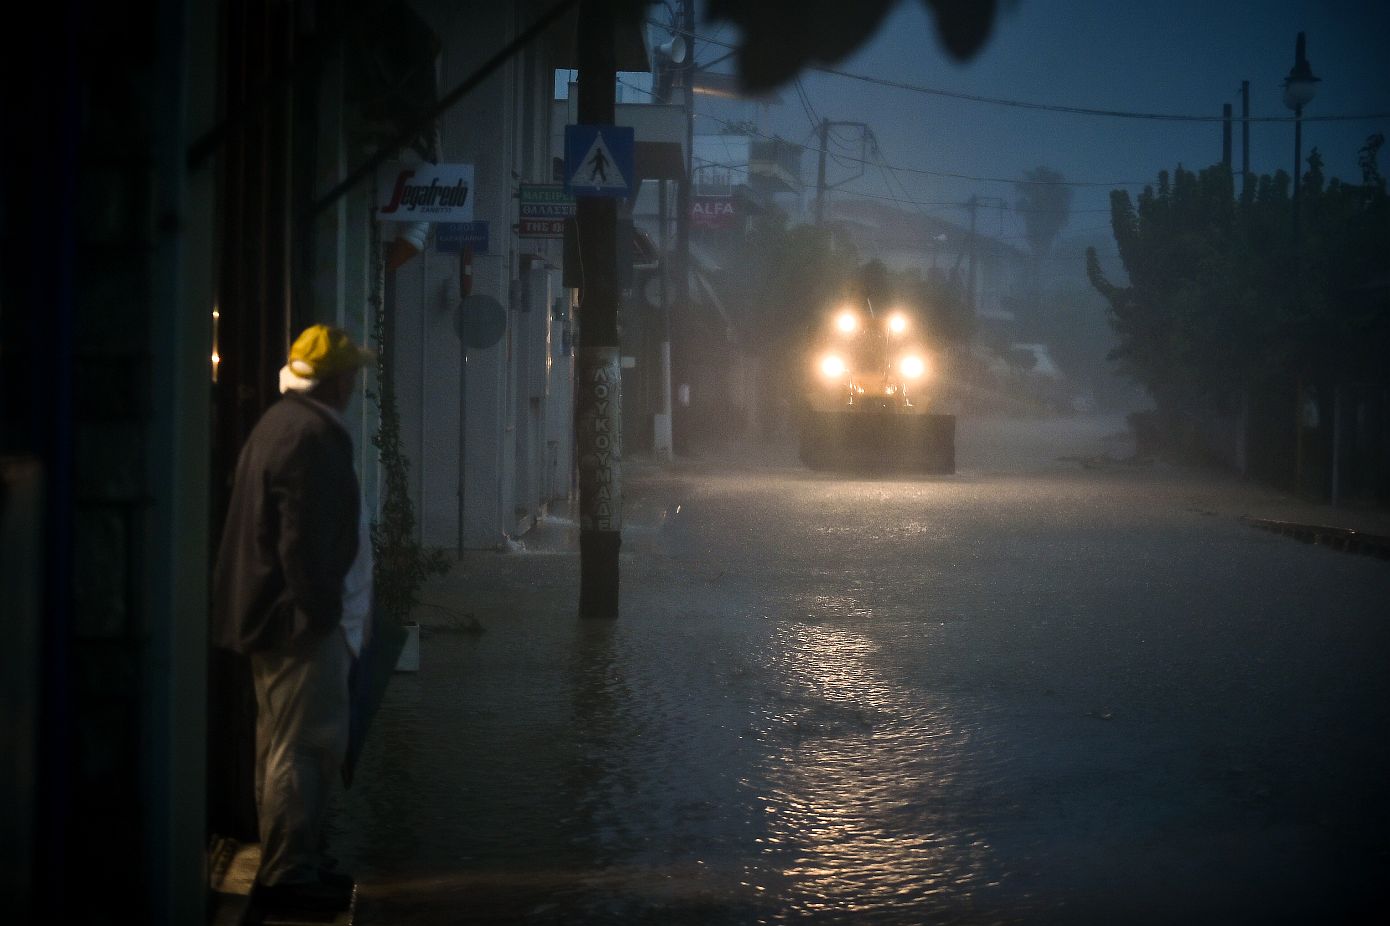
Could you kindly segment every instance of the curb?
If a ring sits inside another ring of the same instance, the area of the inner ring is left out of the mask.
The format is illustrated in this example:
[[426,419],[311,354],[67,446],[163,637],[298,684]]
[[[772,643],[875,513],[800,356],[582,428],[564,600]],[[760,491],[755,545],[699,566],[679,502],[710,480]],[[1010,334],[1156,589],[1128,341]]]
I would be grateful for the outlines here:
[[1255,528],[1285,536],[1307,543],[1325,546],[1340,552],[1372,556],[1377,558],[1390,560],[1390,537],[1360,532],[1350,529],[1242,516],[1241,521]]

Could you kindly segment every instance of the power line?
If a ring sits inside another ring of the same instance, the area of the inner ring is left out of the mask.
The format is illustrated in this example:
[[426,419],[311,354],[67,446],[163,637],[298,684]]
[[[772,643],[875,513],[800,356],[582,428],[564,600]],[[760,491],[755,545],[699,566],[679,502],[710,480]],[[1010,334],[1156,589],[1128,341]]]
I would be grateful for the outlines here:
[[820,116],[815,109],[799,78],[797,78],[794,83],[797,94],[805,113],[810,121],[812,133],[818,131],[821,120]]
[[[898,165],[892,165],[891,170],[944,178],[981,182],[1051,186],[1086,187],[1140,187],[1152,185],[1152,181],[1121,180],[1113,181],[1047,181],[997,177],[979,176]],[[810,151],[819,152],[819,148],[751,129],[750,134]],[[694,115],[728,127],[747,128],[708,113],[696,111]],[[871,164],[872,162],[846,154],[832,156],[864,164]],[[619,84],[652,96],[650,90],[619,80]]]
[[[1159,121],[1210,123],[1227,121],[1225,116],[1144,112],[1100,109],[1058,104],[1048,104],[956,92],[824,67],[813,67],[809,69],[831,75],[898,89],[965,101],[1040,111],[1104,117]],[[1303,116],[1303,122],[1368,121],[1390,118],[1390,111],[1376,113]],[[1251,116],[1248,121],[1270,123],[1292,123],[1296,118],[1292,116]]]
[[[1159,121],[1196,122],[1224,122],[1224,115],[1156,113],[1083,107],[1060,104],[1052,104],[964,93],[861,74],[823,66],[807,66],[805,70],[933,96],[1014,108],[1079,115]],[[1390,118],[1390,110],[1375,113],[1308,116],[1301,117],[1302,122],[1370,121]],[[1293,123],[1295,116],[1250,116],[1248,122],[1279,123]],[[714,42],[727,48],[739,50],[735,44]],[[694,32],[686,32],[691,37],[703,39]]]
[[[1033,181],[1016,178],[988,177],[894,165],[892,170],[931,176],[982,182],[1052,186],[1095,187],[1146,186],[1151,185],[1153,181]],[[754,131],[753,134],[807,150],[819,152],[819,148],[793,142],[760,132]],[[696,111],[695,116],[733,127],[734,123],[709,114]],[[845,159],[866,164],[873,163],[866,160],[848,155],[834,155]]]
[[[932,203],[909,200],[904,201],[895,196],[888,196],[850,189],[844,189],[839,192],[849,195],[884,200],[919,206],[959,206],[959,203],[951,202]],[[696,156],[695,160],[700,161],[702,167],[714,167],[728,170],[747,175],[752,173],[748,166],[739,164],[710,161]]]

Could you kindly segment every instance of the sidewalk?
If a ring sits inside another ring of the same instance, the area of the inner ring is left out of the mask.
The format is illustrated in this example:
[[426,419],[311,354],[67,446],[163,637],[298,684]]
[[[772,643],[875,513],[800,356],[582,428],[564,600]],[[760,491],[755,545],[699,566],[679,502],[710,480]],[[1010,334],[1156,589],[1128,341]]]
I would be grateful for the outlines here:
[[1091,452],[1058,458],[1094,471],[1153,471],[1186,483],[1184,508],[1198,513],[1236,519],[1258,528],[1306,542],[1324,544],[1343,551],[1390,558],[1390,508],[1352,504],[1332,505],[1306,499],[1217,468],[1175,463],[1136,454],[1133,435],[1125,430],[1102,435]]
[[251,905],[250,896],[260,862],[260,844],[240,844],[232,840],[222,840],[215,848],[210,861],[211,898],[209,922],[210,926],[313,926],[353,926],[356,906],[338,915],[315,918],[306,916],[267,915]]

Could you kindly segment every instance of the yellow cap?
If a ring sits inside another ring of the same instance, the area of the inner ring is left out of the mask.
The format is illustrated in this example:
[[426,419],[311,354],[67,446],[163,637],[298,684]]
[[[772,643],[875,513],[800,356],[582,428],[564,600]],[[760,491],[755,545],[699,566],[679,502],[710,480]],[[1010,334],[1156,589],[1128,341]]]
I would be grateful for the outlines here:
[[289,365],[295,375],[320,380],[364,366],[374,361],[375,356],[373,352],[354,343],[348,334],[340,329],[317,323],[304,330],[294,342],[289,353]]

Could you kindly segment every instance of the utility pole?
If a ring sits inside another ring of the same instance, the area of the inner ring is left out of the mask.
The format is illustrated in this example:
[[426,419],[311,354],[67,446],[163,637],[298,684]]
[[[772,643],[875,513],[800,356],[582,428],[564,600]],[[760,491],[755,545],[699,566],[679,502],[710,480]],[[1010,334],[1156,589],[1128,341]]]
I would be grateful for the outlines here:
[[1249,127],[1250,123],[1249,102],[1249,81],[1244,79],[1241,83],[1242,111],[1242,196],[1245,196],[1245,189],[1250,179],[1249,142]]
[[826,163],[829,125],[829,120],[823,117],[819,131],[819,153],[815,223],[818,228],[823,224],[824,202],[826,190]]
[[[696,67],[694,43],[694,0],[681,0],[681,30],[688,45],[684,61],[680,66],[685,123],[684,176],[678,186],[676,198],[676,236],[675,297],[670,304],[678,319],[690,318],[690,227],[692,202],[693,166],[693,86]],[[669,362],[667,362],[664,407],[670,408]],[[671,442],[674,455],[674,432]]]
[[1232,105],[1226,102],[1223,106],[1222,162],[1229,172],[1232,166]]
[[[673,257],[670,247],[670,196],[668,179],[658,180],[658,209],[660,269],[658,280],[660,311],[659,373],[658,378],[659,399],[653,423],[653,448],[659,459],[668,460],[673,457],[671,348],[671,302],[670,281],[673,271],[669,258]],[[673,81],[678,66],[686,63],[691,42],[683,33],[688,32],[683,22],[679,24],[673,20],[671,25],[676,34],[672,40],[656,51],[657,76],[653,97],[656,103],[669,105]],[[684,106],[686,136],[684,150],[689,151],[693,124],[693,112],[688,102]],[[683,259],[676,258],[677,266],[684,267]]]
[[[579,196],[576,205],[579,242],[584,259],[576,357],[575,414],[579,477],[580,553],[579,617],[612,619],[618,617],[622,503],[620,472],[621,445],[620,356],[617,322],[619,291],[617,257],[617,199]],[[581,0],[578,17],[578,118],[580,124],[612,126],[615,118],[616,64],[614,3],[603,0]]]
[[[823,223],[825,198],[827,190],[863,176],[869,140],[872,136],[872,131],[866,123],[858,122],[834,121],[823,119],[819,131],[820,143],[816,207],[816,224],[819,228]],[[856,128],[860,130],[861,153],[859,159],[861,166],[859,173],[843,179],[835,184],[827,184],[826,175],[826,161],[830,129],[837,126]]]
[[976,280],[977,254],[976,221],[977,209],[979,201],[977,196],[972,195],[966,204],[970,212],[970,221],[969,244],[970,258],[969,275],[967,281],[967,301],[973,316],[976,309]]

